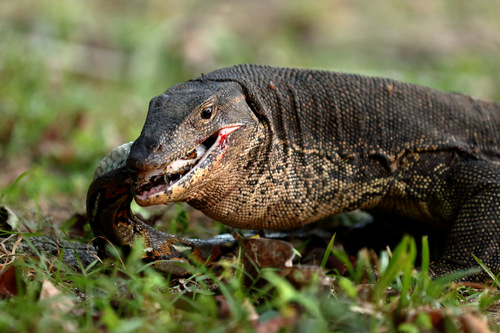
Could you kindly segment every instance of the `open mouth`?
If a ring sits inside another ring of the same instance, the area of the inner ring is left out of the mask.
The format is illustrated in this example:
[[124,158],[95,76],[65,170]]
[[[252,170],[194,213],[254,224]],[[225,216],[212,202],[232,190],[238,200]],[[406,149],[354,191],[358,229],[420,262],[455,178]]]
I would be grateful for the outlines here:
[[149,202],[151,198],[158,198],[165,194],[170,189],[191,177],[205,160],[218,148],[225,150],[227,142],[228,136],[241,126],[237,125],[236,126],[226,127],[221,129],[206,139],[194,149],[181,158],[161,168],[156,169],[141,173],[137,182],[136,193],[136,199],[140,202],[150,204],[155,204],[155,202]]

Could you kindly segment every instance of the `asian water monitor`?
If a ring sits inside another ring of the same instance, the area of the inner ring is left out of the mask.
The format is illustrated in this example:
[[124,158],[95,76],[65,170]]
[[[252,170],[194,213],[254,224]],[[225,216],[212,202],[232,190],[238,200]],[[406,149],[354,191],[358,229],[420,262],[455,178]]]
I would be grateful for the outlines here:
[[416,221],[429,230],[442,229],[447,230],[446,249],[431,267],[438,275],[477,265],[471,254],[476,255],[495,271],[500,269],[500,105],[455,93],[447,93],[424,87],[386,79],[322,71],[277,68],[255,65],[241,65],[215,71],[171,88],[151,101],[146,121],[141,134],[131,147],[126,164],[136,177],[134,188],[136,202],[145,206],[180,201],[186,202],[216,220],[233,227],[249,229],[282,229],[299,227],[330,215],[362,208],[394,214]]

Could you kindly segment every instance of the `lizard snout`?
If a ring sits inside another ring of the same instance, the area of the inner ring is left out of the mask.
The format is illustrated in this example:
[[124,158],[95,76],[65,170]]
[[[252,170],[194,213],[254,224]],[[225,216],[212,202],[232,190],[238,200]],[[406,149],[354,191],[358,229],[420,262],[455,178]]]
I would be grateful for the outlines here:
[[128,157],[126,161],[126,166],[130,169],[134,171],[140,171],[149,169],[153,168],[149,160],[149,157],[151,154],[152,149],[158,148],[159,144],[151,142],[150,144],[144,144],[140,137],[139,139],[134,142],[132,146]]

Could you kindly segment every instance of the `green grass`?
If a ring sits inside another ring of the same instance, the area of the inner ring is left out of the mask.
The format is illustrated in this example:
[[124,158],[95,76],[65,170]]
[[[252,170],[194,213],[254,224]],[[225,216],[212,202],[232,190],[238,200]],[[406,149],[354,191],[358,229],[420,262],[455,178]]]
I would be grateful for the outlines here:
[[[461,330],[465,314],[491,316],[490,325],[495,326],[492,310],[500,298],[500,294],[495,289],[456,285],[446,279],[431,280],[428,275],[429,258],[426,238],[422,239],[422,262],[416,262],[416,244],[412,238],[406,236],[392,252],[382,252],[374,263],[366,251],[360,252],[355,267],[351,267],[347,276],[331,273],[327,276],[314,276],[299,288],[272,269],[264,269],[259,273],[260,283],[244,284],[245,273],[238,262],[227,263],[225,272],[216,275],[202,266],[193,276],[182,279],[173,279],[158,272],[140,260],[142,250],[139,245],[128,257],[121,260],[108,259],[102,264],[96,262],[86,268],[75,269],[67,266],[57,257],[51,257],[42,253],[37,257],[18,256],[11,265],[15,268],[18,280],[18,291],[16,296],[5,297],[0,303],[0,331],[5,332],[72,331],[84,332],[99,329],[112,332],[195,331],[217,332],[238,331],[251,331],[259,325],[269,325],[271,319],[278,320],[285,331],[293,330],[322,332],[331,331],[347,332],[386,331],[418,332],[443,327],[449,332]],[[335,250],[337,256],[346,258],[345,252]],[[47,290],[54,290],[50,297],[46,295]],[[417,264],[422,268],[418,271],[414,268]]]
[[[240,2],[210,1],[97,1],[73,2],[20,0],[0,2],[0,163],[0,205],[9,207],[19,218],[22,230],[65,238],[77,216],[85,212],[85,194],[97,162],[115,146],[135,139],[140,133],[150,99],[172,85],[218,68],[246,62],[332,70],[390,77],[449,91],[458,91],[482,98],[500,101],[500,60],[498,5],[495,1],[375,2],[304,1],[300,0]],[[15,261],[19,290],[18,296],[0,299],[0,331],[25,332],[48,331],[111,331],[115,332],[154,331],[253,331],[253,311],[265,326],[270,320],[281,323],[285,330],[308,331],[429,331],[436,321],[451,331],[463,324],[464,314],[475,313],[488,316],[491,328],[498,329],[498,279],[493,286],[458,286],[449,281],[429,279],[427,246],[424,241],[418,263],[415,242],[407,237],[394,251],[377,254],[362,250],[355,262],[335,247],[327,250],[345,262],[348,272],[346,276],[331,274],[335,281],[326,287],[322,278],[312,279],[311,285],[297,288],[271,270],[260,272],[265,282],[257,287],[244,286],[244,275],[236,262],[227,262],[223,279],[203,270],[186,280],[172,280],[148,267],[133,255],[122,262],[113,260],[84,269],[67,268],[58,258],[30,258],[18,253]],[[198,235],[216,234],[224,228],[176,204],[163,219],[163,229],[175,234]],[[60,293],[52,298],[41,297],[43,281],[49,281]],[[87,226],[82,241],[89,241],[91,235]],[[157,212],[140,210],[143,215]]]

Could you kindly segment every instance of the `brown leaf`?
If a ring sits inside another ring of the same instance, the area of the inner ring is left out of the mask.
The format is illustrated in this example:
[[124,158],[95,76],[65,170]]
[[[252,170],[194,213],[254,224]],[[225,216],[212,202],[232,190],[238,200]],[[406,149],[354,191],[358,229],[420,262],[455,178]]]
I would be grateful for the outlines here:
[[[217,311],[219,319],[229,319],[232,315],[230,307],[228,302],[225,296],[221,295],[217,295],[215,298],[217,303]],[[254,307],[247,298],[243,302],[243,306],[247,312],[247,317],[248,321],[252,323],[252,325],[256,325],[258,321],[259,317]]]
[[255,308],[251,302],[246,298],[243,303],[243,307],[246,309],[247,313],[247,318],[249,322],[253,325],[256,325],[258,322],[259,316]]
[[18,289],[16,276],[18,271],[14,265],[11,265],[0,271],[0,299],[8,297],[13,297],[18,295]]
[[40,300],[44,300],[47,299],[61,295],[61,293],[50,281],[46,280],[43,281],[41,292],[40,295]]
[[285,241],[262,238],[243,238],[239,241],[243,243],[244,256],[247,261],[245,267],[255,264],[259,268],[269,267],[275,268],[292,267],[292,261],[295,255],[294,250],[291,244]]
[[64,295],[61,291],[54,286],[49,280],[43,280],[42,287],[40,295],[40,301],[47,300],[52,300],[48,304],[47,309],[49,310],[49,314],[52,319],[56,321],[61,322],[64,332],[76,332],[77,328],[74,322],[64,321],[61,314],[67,313],[74,309],[74,303],[69,296]]
[[445,314],[443,309],[433,309],[424,307],[422,308],[413,309],[409,311],[407,316],[406,321],[414,323],[416,320],[419,314],[424,313],[428,315],[431,321],[433,328],[439,331],[443,331]]
[[276,317],[267,320],[254,325],[255,333],[266,333],[285,332],[292,331],[294,325],[297,320],[297,315],[298,315],[296,311],[287,311],[289,312],[287,316],[280,315]]
[[435,328],[439,328],[443,327],[444,323],[443,323],[445,315],[443,309],[427,309],[424,311],[420,311],[429,315],[430,318],[432,323],[432,327]]
[[328,259],[326,266],[328,268],[333,270],[337,270],[342,277],[346,272],[347,270],[347,265],[335,256],[330,256]]
[[216,295],[215,299],[217,303],[217,310],[218,318],[221,319],[227,319],[231,317],[231,311],[229,305],[225,296],[221,295]]
[[292,266],[292,261],[295,255],[292,245],[284,241],[262,238],[243,238],[239,235],[235,235],[235,239],[237,239],[243,247],[243,267],[247,273],[245,276],[245,286],[257,282],[251,278],[257,278],[261,269],[264,268],[276,268],[280,274],[286,274],[289,272],[283,269]]
[[57,298],[58,302],[50,302],[49,306],[52,310],[56,310],[59,313],[66,313],[73,309],[74,304],[70,297],[65,295],[58,289],[48,280],[43,280],[42,287],[40,295],[40,300],[45,300],[53,298]]
[[318,266],[297,266],[289,269],[289,272],[287,276],[289,281],[297,288],[311,285],[312,282],[316,283],[320,286],[329,289],[333,284],[333,279],[325,275],[323,270]]
[[464,332],[467,333],[489,333],[492,331],[488,328],[486,318],[480,316],[476,314],[470,313],[463,313],[460,317],[460,322]]

